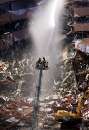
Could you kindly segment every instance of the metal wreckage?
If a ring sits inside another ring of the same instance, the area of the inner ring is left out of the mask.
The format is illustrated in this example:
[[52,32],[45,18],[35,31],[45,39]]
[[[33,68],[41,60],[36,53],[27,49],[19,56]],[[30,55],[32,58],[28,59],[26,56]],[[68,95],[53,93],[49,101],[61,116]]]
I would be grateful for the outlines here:
[[[7,72],[9,65],[8,65],[4,62],[1,63],[0,68],[0,74],[1,74],[5,75],[3,76],[4,78],[0,80],[0,85],[2,88],[0,87],[1,93],[2,93],[0,97],[0,129],[5,130],[11,129],[12,130],[19,128],[24,128],[24,127],[28,128],[32,128],[34,129],[38,127],[40,129],[60,129],[58,128],[64,129],[65,126],[69,128],[75,128],[77,129],[81,127],[83,130],[86,126],[88,130],[89,122],[89,86],[88,88],[89,80],[89,60],[88,62],[89,55],[84,52],[74,49],[77,51],[76,52],[75,56],[64,61],[63,62],[62,66],[65,66],[70,63],[75,76],[76,84],[75,88],[70,89],[68,90],[69,87],[67,82],[69,79],[69,77],[73,78],[70,74],[69,76],[67,71],[67,76],[63,79],[67,79],[64,81],[62,81],[67,83],[67,89],[68,93],[66,93],[65,86],[62,85],[60,89],[60,84],[59,86],[59,90],[57,87],[57,92],[61,89],[63,89],[64,93],[61,94],[57,93],[54,95],[51,98],[50,96],[41,101],[39,100],[41,85],[42,71],[49,69],[48,64],[44,57],[43,60],[39,59],[36,63],[36,69],[40,70],[39,85],[37,86],[37,90],[35,100],[28,97],[21,96],[22,90],[18,91],[18,83],[16,80],[18,79],[18,76],[20,81],[22,77],[23,79],[22,73],[21,75],[19,74],[17,75],[14,72],[15,78],[12,77],[10,73],[7,73]],[[6,92],[6,90],[10,91],[11,92]],[[69,84],[72,84],[72,80],[71,83]],[[17,79],[16,79],[16,75],[17,77]],[[21,88],[19,88],[19,89],[23,89]],[[19,69],[19,64],[18,67]]]

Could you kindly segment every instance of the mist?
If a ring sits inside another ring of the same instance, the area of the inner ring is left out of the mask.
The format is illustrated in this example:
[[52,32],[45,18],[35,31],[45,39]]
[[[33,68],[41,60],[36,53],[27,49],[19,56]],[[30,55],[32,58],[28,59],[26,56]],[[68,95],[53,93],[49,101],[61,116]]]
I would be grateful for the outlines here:
[[[48,82],[52,82],[50,80],[54,72],[53,67],[54,69],[54,65],[56,65],[59,61],[62,51],[62,41],[61,43],[62,37],[62,25],[63,21],[62,21],[64,9],[64,4],[65,0],[49,0],[45,2],[45,4],[40,5],[34,13],[30,24],[29,26],[29,30],[31,34],[32,38],[32,39],[34,46],[33,50],[35,55],[36,55],[37,59],[40,57],[46,57],[47,61],[48,59],[49,66],[49,70],[45,72],[44,73],[42,86],[43,90],[50,91],[50,83]],[[52,90],[52,87],[51,88]]]

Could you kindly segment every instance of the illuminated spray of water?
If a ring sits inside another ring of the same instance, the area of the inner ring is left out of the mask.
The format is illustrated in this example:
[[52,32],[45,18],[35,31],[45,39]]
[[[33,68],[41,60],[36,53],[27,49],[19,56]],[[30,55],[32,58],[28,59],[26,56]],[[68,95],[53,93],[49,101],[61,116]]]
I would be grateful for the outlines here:
[[[49,81],[53,71],[53,66],[58,62],[60,54],[61,54],[61,45],[60,41],[61,39],[62,23],[62,16],[64,9],[64,1],[66,0],[49,0],[43,5],[39,6],[33,15],[32,21],[30,25],[30,29],[29,29],[31,33],[34,45],[34,50],[37,57],[47,57],[49,64],[49,71],[44,72],[44,76],[42,88],[44,89],[41,91],[46,90],[45,92],[42,93],[48,92],[52,89],[52,85],[50,90],[49,83]],[[57,47],[60,46],[60,48]]]

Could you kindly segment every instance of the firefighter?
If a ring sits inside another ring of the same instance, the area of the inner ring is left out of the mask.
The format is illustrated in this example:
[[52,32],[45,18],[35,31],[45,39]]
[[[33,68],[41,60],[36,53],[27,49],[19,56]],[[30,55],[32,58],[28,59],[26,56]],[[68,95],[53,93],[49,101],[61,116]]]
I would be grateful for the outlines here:
[[36,68],[40,68],[40,66],[42,62],[41,58],[40,57],[36,63]]

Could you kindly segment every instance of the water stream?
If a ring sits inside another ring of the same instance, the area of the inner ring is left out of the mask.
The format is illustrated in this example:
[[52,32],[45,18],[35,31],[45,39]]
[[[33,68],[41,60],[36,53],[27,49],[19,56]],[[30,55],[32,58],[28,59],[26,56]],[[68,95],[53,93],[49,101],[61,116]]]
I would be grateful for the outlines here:
[[30,22],[29,30],[31,34],[34,46],[34,50],[33,48],[34,54],[35,54],[37,59],[40,57],[46,57],[47,61],[48,59],[49,66],[49,70],[44,72],[42,83],[42,90],[41,95],[46,95],[52,93],[53,89],[52,83],[52,79],[54,71],[54,67],[59,61],[61,55],[62,49],[61,50],[62,44],[61,42],[62,38],[62,26],[63,20],[62,22],[62,17],[64,10],[64,1],[66,0],[47,0],[45,3],[45,4],[40,5],[34,13],[32,19],[31,24]]

